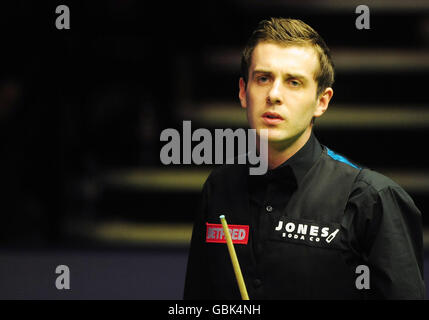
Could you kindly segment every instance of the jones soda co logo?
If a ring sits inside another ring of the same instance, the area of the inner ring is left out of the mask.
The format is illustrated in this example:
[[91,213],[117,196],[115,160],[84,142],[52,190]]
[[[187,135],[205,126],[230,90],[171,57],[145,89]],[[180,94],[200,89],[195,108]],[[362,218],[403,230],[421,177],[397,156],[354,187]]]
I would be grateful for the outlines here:
[[331,226],[323,226],[317,225],[313,223],[292,221],[286,221],[280,220],[275,228],[276,233],[282,238],[305,242],[308,243],[320,244],[323,242],[329,244],[333,241],[339,232],[339,228]]

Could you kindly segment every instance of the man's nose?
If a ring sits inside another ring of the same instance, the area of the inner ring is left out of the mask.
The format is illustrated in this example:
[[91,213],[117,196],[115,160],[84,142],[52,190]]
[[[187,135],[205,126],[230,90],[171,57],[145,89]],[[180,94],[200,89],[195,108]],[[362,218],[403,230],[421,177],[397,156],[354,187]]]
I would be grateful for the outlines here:
[[271,105],[280,104],[282,103],[281,92],[281,82],[279,81],[275,81],[270,89],[268,93],[267,100],[267,102]]

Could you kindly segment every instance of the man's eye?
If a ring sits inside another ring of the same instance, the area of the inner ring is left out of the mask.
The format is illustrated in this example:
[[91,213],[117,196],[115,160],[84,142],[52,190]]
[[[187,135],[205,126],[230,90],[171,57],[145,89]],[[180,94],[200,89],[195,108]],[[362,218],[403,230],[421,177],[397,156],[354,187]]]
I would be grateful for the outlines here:
[[294,87],[296,87],[300,86],[300,82],[296,80],[289,80],[290,85]]
[[269,82],[267,81],[269,80],[267,76],[260,76],[257,78],[258,82],[263,83]]

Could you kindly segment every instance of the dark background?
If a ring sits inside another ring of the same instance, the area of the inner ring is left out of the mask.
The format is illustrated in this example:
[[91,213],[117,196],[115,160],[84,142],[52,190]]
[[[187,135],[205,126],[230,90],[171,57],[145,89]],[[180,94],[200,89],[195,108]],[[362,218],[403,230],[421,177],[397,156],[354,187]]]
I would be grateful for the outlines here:
[[[260,20],[273,16],[300,18],[320,33],[338,60],[334,96],[328,113],[349,110],[347,121],[317,121],[315,130],[320,142],[358,162],[388,175],[408,191],[422,212],[425,231],[429,226],[429,167],[426,149],[429,129],[427,89],[429,72],[429,6],[427,1],[370,1],[366,3],[371,11],[370,30],[356,30],[355,23],[357,2],[329,1],[253,1],[218,1],[182,2],[111,0],[107,1],[49,1],[45,2],[11,1],[0,4],[0,161],[2,198],[0,204],[0,245],[4,259],[2,279],[9,279],[2,297],[59,298],[44,291],[43,286],[29,279],[18,284],[10,280],[19,278],[18,268],[37,260],[40,266],[50,266],[61,260],[79,261],[70,256],[61,256],[57,252],[105,252],[122,255],[131,252],[123,266],[139,265],[156,278],[164,279],[157,264],[146,264],[144,257],[170,267],[178,275],[165,283],[165,293],[169,283],[176,283],[172,294],[152,294],[137,287],[127,295],[103,290],[77,291],[73,297],[131,298],[156,299],[179,297],[184,274],[190,227],[198,205],[201,186],[212,166],[163,166],[159,159],[161,130],[168,128],[181,129],[183,120],[192,120],[192,128],[237,128],[243,125],[237,96],[240,52],[251,32]],[[70,30],[57,30],[55,7],[64,4],[70,8]],[[204,116],[211,105],[227,111],[225,117],[215,122]],[[190,188],[176,171],[195,174]],[[147,230],[155,227],[163,229],[163,236],[153,236]],[[102,257],[91,265],[103,265]],[[391,116],[399,112],[399,120],[394,121]],[[164,183],[153,184],[162,175]],[[183,237],[174,237],[175,232],[183,233]],[[362,117],[369,113],[369,122]],[[384,113],[373,113],[380,108]]]

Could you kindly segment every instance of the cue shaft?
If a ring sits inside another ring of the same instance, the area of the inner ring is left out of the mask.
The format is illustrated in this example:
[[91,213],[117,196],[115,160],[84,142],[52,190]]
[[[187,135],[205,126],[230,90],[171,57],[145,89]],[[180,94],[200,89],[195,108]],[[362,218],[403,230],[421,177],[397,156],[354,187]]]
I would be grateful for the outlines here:
[[241,294],[242,300],[249,300],[249,298],[243,277],[241,271],[239,263],[236,254],[227,223],[224,215],[222,215],[218,218],[220,218],[222,224],[227,245],[236,278],[239,288]]

